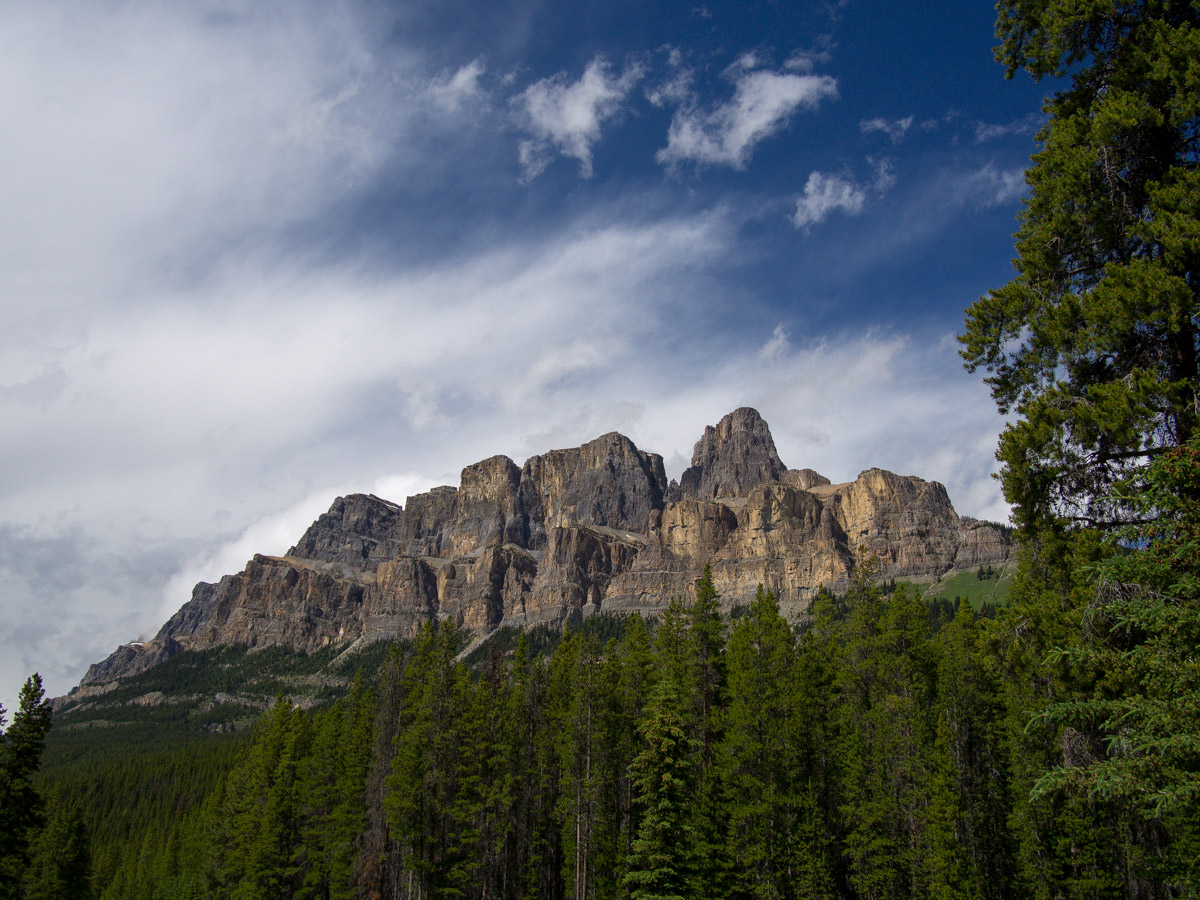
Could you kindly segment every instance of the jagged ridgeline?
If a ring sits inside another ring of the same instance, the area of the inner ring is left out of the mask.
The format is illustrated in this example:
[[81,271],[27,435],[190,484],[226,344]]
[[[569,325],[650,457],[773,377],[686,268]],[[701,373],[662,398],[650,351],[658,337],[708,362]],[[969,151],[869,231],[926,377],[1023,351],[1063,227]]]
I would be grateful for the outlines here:
[[193,596],[149,642],[125,645],[89,670],[71,699],[95,695],[186,650],[201,651],[224,646],[284,647],[305,653],[413,636],[425,621],[451,619],[479,642],[502,626],[560,625],[602,612],[658,613],[674,597],[689,597],[706,563],[725,609],[749,602],[760,583],[777,596],[783,615],[796,622],[820,587],[844,588],[862,550],[876,557],[881,579],[929,582],[960,571],[1004,564],[1011,554],[1007,529],[957,515],[942,484],[872,468],[852,482],[837,484],[809,469],[788,469],[780,459],[767,424],[755,410],[741,407],[706,429],[680,482],[667,482],[661,456],[640,449],[615,431],[576,448],[534,455],[521,467],[499,455],[464,468],[459,487],[443,486],[396,503],[363,493],[338,498],[283,557],[257,555],[240,573],[194,587]]

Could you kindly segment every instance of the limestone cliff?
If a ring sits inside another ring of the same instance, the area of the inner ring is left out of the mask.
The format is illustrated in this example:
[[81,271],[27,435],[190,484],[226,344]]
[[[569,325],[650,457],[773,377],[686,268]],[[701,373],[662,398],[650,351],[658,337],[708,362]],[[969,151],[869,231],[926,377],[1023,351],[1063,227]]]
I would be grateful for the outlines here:
[[798,617],[821,585],[839,589],[850,579],[860,549],[877,556],[882,578],[932,579],[953,569],[1003,563],[1011,551],[1006,530],[956,514],[942,484],[872,468],[850,482],[836,485],[810,469],[790,470],[780,460],[767,425],[755,410],[742,407],[706,429],[678,485],[668,485],[661,456],[639,450],[628,438],[612,432],[579,447],[533,455],[520,467],[502,455],[465,467],[458,487],[442,486],[398,504],[370,495],[340,496],[283,557],[255,556],[241,573],[196,586],[191,598],[148,643],[125,645],[89,670],[81,684],[95,687],[146,668],[180,651],[229,644],[255,646],[283,644],[308,651],[353,640],[370,641],[408,636],[429,619],[451,619],[481,636],[504,624],[559,623],[600,611],[660,611],[673,596],[689,596],[704,564],[712,564],[715,584],[726,607],[749,600],[760,583],[775,592],[786,615]]

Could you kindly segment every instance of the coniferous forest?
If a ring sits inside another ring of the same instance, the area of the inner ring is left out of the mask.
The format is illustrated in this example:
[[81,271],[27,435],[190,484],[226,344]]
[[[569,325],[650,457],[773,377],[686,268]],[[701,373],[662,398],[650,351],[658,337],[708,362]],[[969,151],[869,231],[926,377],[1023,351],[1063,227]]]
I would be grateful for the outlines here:
[[468,634],[441,621],[367,662],[345,690],[328,691],[304,707],[282,692],[250,729],[184,732],[168,721],[113,723],[57,737],[38,677],[27,682],[11,721],[0,711],[0,898],[127,900],[202,898],[631,898],[971,898],[1171,898],[1200,896],[1200,99],[1200,2],[1000,0],[997,57],[1006,69],[1064,85],[1048,99],[1018,234],[1015,279],[968,309],[961,354],[1009,418],[996,454],[1021,547],[1007,605],[984,616],[966,603],[926,602],[913,585],[881,586],[871,558],[862,557],[844,594],[819,593],[801,622],[785,622],[769,591],[725,614],[708,573],[655,620],[599,614],[562,633],[501,631],[467,656]]

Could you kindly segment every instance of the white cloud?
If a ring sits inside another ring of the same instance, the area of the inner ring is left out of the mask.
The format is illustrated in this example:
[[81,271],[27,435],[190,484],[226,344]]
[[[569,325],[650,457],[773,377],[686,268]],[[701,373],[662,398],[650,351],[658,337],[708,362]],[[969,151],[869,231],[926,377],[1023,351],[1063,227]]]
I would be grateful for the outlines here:
[[882,195],[891,189],[896,184],[896,177],[892,161],[888,159],[876,160],[868,157],[868,162],[874,170],[875,176],[873,184],[873,190],[878,195]]
[[865,189],[846,177],[813,171],[807,180],[803,194],[798,198],[796,210],[791,219],[797,228],[807,229],[822,222],[836,210],[852,216],[860,214],[868,198]]
[[534,137],[519,144],[519,157],[526,180],[536,178],[548,165],[554,152],[577,159],[580,164],[580,177],[591,178],[593,165],[592,147],[601,136],[601,125],[619,115],[629,92],[645,73],[638,64],[628,65],[620,75],[613,75],[607,62],[597,56],[587,67],[578,81],[569,83],[564,72],[536,82],[514,99],[522,124]]
[[404,94],[417,58],[398,49],[384,71],[376,54],[374,25],[341,4],[292,4],[221,12],[211,3],[163,5],[134,3],[103,7],[78,1],[50,5],[20,2],[7,6],[0,36],[0,105],[5,111],[5,138],[0,144],[0,293],[32,303],[63,302],[124,278],[127,292],[145,271],[182,263],[181,247],[199,257],[224,240],[263,241],[358,188],[395,157],[414,111]]
[[659,150],[656,157],[660,163],[669,165],[690,162],[705,165],[727,165],[739,170],[745,167],[758,144],[787,126],[793,113],[799,109],[816,109],[823,100],[837,98],[837,82],[833,77],[751,70],[756,61],[752,56],[743,57],[733,73],[735,91],[732,100],[707,110],[688,105],[676,111],[669,128],[667,147]]
[[[421,258],[377,222],[403,211],[393,192],[442,168],[462,178],[464,157],[428,153],[431,131],[460,128],[463,117],[430,114],[486,99],[481,59],[440,75],[418,49],[377,43],[399,32],[372,18],[384,8],[374,4],[58,3],[15,2],[0,29],[0,97],[6,128],[0,158],[0,472],[0,686],[10,696],[35,666],[59,694],[122,641],[150,634],[189,596],[192,581],[238,571],[252,552],[284,552],[337,493],[366,490],[398,501],[432,484],[457,483],[460,467],[495,453],[520,455],[576,444],[616,428],[681,467],[704,426],[745,402],[758,406],[771,423],[786,461],[844,479],[873,464],[946,480],[961,512],[996,504],[995,486],[963,460],[996,436],[986,392],[950,358],[926,353],[915,339],[840,338],[800,345],[800,323],[758,320],[710,334],[727,301],[720,267],[743,264],[733,214],[702,197],[684,213],[665,213],[657,198],[623,198],[531,234],[497,214],[495,229]],[[617,76],[596,60],[577,82],[551,79],[527,89],[519,106],[530,128],[529,171],[556,152],[590,165],[593,147],[643,75],[632,65]],[[741,70],[733,101],[706,114],[690,111],[713,161],[742,162],[793,113],[836,95],[834,80]],[[1004,172],[976,179],[974,203],[1004,190]],[[367,199],[373,217],[363,221],[343,212]]]
[[829,215],[839,211],[852,217],[861,213],[870,196],[880,197],[888,192],[895,184],[896,178],[892,161],[887,159],[876,160],[868,157],[867,161],[875,175],[870,183],[861,183],[849,176],[823,173],[815,171],[810,174],[803,193],[797,200],[797,208],[791,219],[794,225],[807,231],[813,225],[823,222]]
[[977,143],[981,143],[1013,135],[1030,135],[1036,132],[1045,119],[1044,114],[1032,113],[1017,120],[1001,124],[978,122],[975,126],[975,139]]
[[[99,303],[81,310],[69,342],[59,344],[55,311],[32,311],[29,331],[53,338],[27,344],[20,367],[32,375],[33,387],[0,395],[0,467],[21,474],[0,489],[0,573],[9,637],[0,638],[0,676],[19,684],[22,669],[36,663],[59,694],[120,642],[151,632],[189,596],[192,582],[238,571],[252,552],[284,552],[335,495],[353,490],[399,491],[396,480],[379,474],[405,468],[410,488],[456,482],[460,467],[496,452],[519,453],[526,439],[566,410],[595,406],[610,367],[636,369],[672,331],[684,308],[694,309],[707,266],[727,251],[726,225],[715,215],[632,223],[589,221],[546,240],[514,239],[487,252],[384,278],[347,268],[314,268],[305,263],[235,266],[182,293],[163,293],[152,305]],[[32,600],[54,595],[53,616]],[[36,373],[56,372],[43,388]],[[596,436],[575,431],[575,443]]]
[[450,112],[456,112],[465,105],[477,100],[484,95],[480,85],[480,80],[486,69],[482,58],[478,58],[452,73],[446,73],[432,81],[429,88],[430,96],[438,107]]
[[759,358],[765,360],[771,360],[778,359],[790,349],[790,341],[788,332],[785,326],[781,323],[775,326],[771,336],[762,346],[759,351]]
[[[682,68],[677,68],[670,78],[647,90],[646,97],[651,104],[660,108],[670,105],[676,105],[684,102],[691,96],[694,74],[690,69]],[[673,64],[678,67],[678,61]]]
[[1027,189],[1025,178],[1026,168],[999,169],[994,163],[989,162],[982,168],[966,175],[962,180],[959,187],[960,196],[963,201],[979,208],[989,208],[1014,202],[1024,196]]
[[887,135],[892,143],[898,143],[905,135],[914,123],[914,117],[910,115],[904,118],[886,119],[879,117],[860,121],[860,130],[865,134],[876,132],[881,132]]

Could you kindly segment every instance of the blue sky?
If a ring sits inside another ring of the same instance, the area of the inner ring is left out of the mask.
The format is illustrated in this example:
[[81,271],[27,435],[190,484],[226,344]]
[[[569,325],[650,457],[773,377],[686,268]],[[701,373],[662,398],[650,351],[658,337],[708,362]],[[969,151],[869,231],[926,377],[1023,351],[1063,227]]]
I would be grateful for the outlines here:
[[395,499],[457,478],[460,467],[499,451],[516,459],[619,429],[681,473],[703,428],[739,405],[756,405],[770,424],[784,462],[848,481],[871,465],[945,482],[959,512],[998,520],[1008,515],[991,474],[999,420],[979,380],[962,369],[953,340],[968,304],[1011,277],[1012,238],[1045,89],[1022,77],[1007,82],[991,55],[993,11],[987,4],[893,2],[729,3],[343,2],[17,3],[0,34],[0,198],[0,348],[0,616],[0,696],[10,708],[21,680],[36,667],[59,694],[120,642],[148,635],[188,597],[192,583],[238,570],[253,552],[282,553],[339,492],[370,491]]

